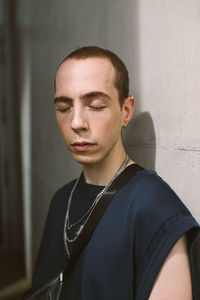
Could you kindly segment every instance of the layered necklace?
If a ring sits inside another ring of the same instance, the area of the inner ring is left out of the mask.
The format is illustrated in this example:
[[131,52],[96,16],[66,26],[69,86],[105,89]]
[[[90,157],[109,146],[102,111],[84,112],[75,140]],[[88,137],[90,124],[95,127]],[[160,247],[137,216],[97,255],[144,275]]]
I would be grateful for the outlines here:
[[[98,193],[95,199],[92,204],[83,216],[75,222],[74,223],[70,223],[70,219],[69,219],[71,204],[74,192],[80,180],[81,176],[81,173],[80,175],[76,181],[72,189],[68,199],[67,209],[66,212],[64,226],[64,243],[66,251],[68,258],[70,257],[70,253],[68,245],[68,243],[72,243],[76,241],[82,232],[87,222],[94,210],[97,204],[102,197],[114,181],[126,167],[127,164],[130,159],[128,155],[127,154],[121,166],[115,174],[109,183],[104,187],[102,191]],[[69,230],[75,227],[76,226],[78,226],[78,229],[75,234],[71,239],[68,234]]]

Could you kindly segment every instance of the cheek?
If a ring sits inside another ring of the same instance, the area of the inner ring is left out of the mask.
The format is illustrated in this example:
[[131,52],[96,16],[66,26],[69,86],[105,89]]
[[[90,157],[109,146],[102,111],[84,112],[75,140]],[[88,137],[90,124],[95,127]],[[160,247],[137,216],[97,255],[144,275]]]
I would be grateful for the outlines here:
[[96,132],[98,131],[99,135],[102,135],[106,137],[110,136],[110,138],[114,138],[120,134],[121,134],[121,113],[117,112],[119,113],[113,114],[107,113],[97,117],[95,120],[94,118],[93,127]]
[[64,118],[60,117],[56,117],[57,124],[60,131],[63,137],[67,137],[69,133],[69,125],[68,123]]

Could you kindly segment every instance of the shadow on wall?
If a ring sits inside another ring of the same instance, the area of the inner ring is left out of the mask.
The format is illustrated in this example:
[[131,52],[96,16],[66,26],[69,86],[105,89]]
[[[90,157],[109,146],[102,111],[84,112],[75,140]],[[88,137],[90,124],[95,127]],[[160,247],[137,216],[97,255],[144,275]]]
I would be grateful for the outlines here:
[[155,170],[156,150],[156,139],[154,126],[152,118],[149,112],[144,112],[138,114],[134,119],[134,120],[130,122],[128,126],[123,133],[124,141],[125,148],[131,158],[139,164],[146,168]]

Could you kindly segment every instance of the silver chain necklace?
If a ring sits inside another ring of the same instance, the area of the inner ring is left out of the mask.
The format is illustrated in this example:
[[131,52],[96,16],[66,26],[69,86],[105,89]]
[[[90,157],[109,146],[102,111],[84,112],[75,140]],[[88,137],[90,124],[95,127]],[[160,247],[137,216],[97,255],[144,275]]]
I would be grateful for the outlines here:
[[[81,175],[79,176],[74,185],[71,191],[70,195],[68,199],[68,203],[65,217],[64,228],[64,243],[68,258],[70,257],[70,253],[68,245],[68,243],[72,243],[72,242],[76,241],[82,232],[87,222],[95,208],[97,204],[101,198],[108,189],[113,182],[120,174],[125,168],[130,158],[126,153],[126,156],[121,166],[114,176],[111,180],[96,197],[94,201],[90,207],[87,211],[79,220],[72,224],[70,224],[69,216],[71,205],[73,194],[78,183],[80,179]],[[67,230],[68,230],[82,222],[85,218],[85,220],[83,223],[76,232],[74,237],[70,239],[67,234]]]

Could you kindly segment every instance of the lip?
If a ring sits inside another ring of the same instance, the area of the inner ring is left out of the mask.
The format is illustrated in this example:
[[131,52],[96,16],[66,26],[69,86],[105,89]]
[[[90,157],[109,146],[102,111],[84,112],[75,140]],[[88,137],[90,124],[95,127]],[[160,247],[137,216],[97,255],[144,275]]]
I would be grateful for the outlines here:
[[73,143],[72,146],[75,150],[80,152],[81,151],[86,151],[90,149],[96,145],[94,143],[82,142],[75,142],[77,143]]

